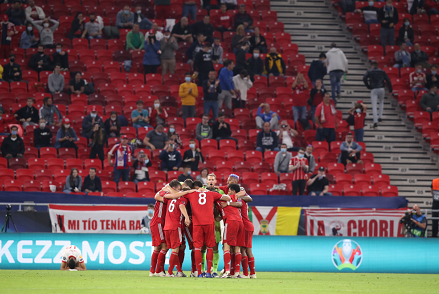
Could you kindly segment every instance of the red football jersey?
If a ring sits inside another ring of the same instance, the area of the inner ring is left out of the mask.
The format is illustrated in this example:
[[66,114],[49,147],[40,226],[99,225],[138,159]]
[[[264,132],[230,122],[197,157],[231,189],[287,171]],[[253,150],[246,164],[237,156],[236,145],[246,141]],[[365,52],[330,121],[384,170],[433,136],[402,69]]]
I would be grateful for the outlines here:
[[254,227],[252,223],[249,218],[248,213],[248,206],[246,202],[241,199],[238,199],[238,202],[242,202],[241,212],[241,216],[243,221],[245,230],[250,231],[254,231]]
[[188,194],[184,196],[190,202],[192,211],[192,220],[194,225],[203,225],[214,224],[214,219],[213,212],[214,202],[221,199],[222,195],[216,192],[208,191],[203,192],[195,192]]
[[224,185],[226,186],[219,186],[219,189],[224,191],[225,195],[228,195],[228,185]]
[[[166,204],[162,202],[158,201],[156,201],[154,209],[154,214],[149,226],[156,225],[159,223],[163,224],[165,222],[166,208]],[[163,191],[161,191],[159,195],[163,197],[164,195],[168,193],[169,192]]]
[[186,199],[182,197],[181,197],[177,199],[170,199],[164,198],[164,202],[167,206],[167,211],[165,219],[165,225],[164,230],[174,230],[180,228],[181,228],[181,224],[183,217],[179,207],[181,204],[186,205]]
[[[223,208],[222,209],[222,214],[225,222],[228,220],[242,221],[241,215],[240,208],[234,207],[229,205]],[[231,198],[234,203],[236,200],[235,195],[229,195]]]

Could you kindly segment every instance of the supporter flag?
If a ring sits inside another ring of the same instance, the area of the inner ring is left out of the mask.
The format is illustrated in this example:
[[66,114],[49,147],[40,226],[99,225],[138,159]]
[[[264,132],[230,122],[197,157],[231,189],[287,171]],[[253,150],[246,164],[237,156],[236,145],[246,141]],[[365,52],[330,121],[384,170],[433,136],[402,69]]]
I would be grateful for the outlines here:
[[259,206],[255,207],[249,207],[249,216],[254,226],[254,235],[297,235],[298,228],[301,210],[301,207],[274,207]]

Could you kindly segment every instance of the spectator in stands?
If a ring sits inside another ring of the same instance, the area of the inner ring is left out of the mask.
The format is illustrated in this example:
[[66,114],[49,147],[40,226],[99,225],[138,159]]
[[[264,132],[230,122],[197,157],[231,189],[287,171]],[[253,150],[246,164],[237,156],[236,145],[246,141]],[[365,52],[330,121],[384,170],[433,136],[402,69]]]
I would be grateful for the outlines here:
[[345,165],[347,164],[354,163],[363,164],[363,161],[359,159],[361,154],[362,148],[363,147],[353,140],[353,136],[351,132],[346,135],[346,141],[341,143],[340,148],[341,153],[339,157],[339,163],[341,163]]
[[44,118],[39,119],[39,127],[33,130],[34,137],[34,141],[35,147],[39,150],[40,148],[47,147],[52,147],[51,141],[52,135],[51,131],[50,129],[46,127],[46,122]]
[[38,49],[37,53],[33,54],[30,59],[29,63],[29,67],[33,70],[38,72],[38,73],[42,71],[47,71],[51,70],[51,62],[52,62],[50,57],[44,53],[44,46],[42,45],[38,45]]
[[332,98],[334,100],[335,104],[340,97],[341,90],[340,88],[341,86],[340,82],[343,74],[347,73],[348,69],[348,61],[343,51],[337,47],[336,43],[331,43],[331,48],[326,54],[326,63],[328,74],[329,72],[331,86]]
[[280,126],[280,130],[276,131],[276,132],[278,136],[278,142],[287,146],[288,151],[292,151],[297,152],[299,148],[298,147],[294,147],[294,137],[298,137],[299,133],[296,130],[292,129],[286,120],[282,120]]
[[[46,48],[54,48],[54,34],[55,30],[59,27],[59,22],[53,19],[45,18],[44,20],[34,21],[32,23],[39,32],[40,40],[40,44],[44,46]],[[50,22],[53,23],[53,26],[50,26]]]
[[413,46],[414,37],[414,33],[413,29],[410,25],[410,21],[408,18],[404,18],[403,26],[399,29],[397,44],[401,46],[402,44],[406,44],[408,46]]
[[174,142],[174,149],[177,150],[183,147],[183,143],[178,133],[176,132],[175,125],[171,124],[169,127],[167,135],[170,140]]
[[232,10],[236,8],[237,4],[237,0],[220,0],[221,4],[226,4],[227,8],[227,10]]
[[182,104],[182,116],[184,121],[186,121],[186,118],[191,117],[195,117],[196,112],[195,111],[196,99],[198,96],[198,89],[196,84],[191,82],[191,74],[186,72],[185,77],[185,82],[180,85],[179,92],[179,96],[181,100]]
[[[391,82],[386,72],[378,68],[378,63],[374,61],[371,62],[372,68],[363,76],[363,81],[367,88],[371,90],[371,99],[373,114],[374,123],[373,127],[377,129],[377,123],[381,121],[384,106],[385,86],[387,86],[390,94],[393,91]],[[377,112],[378,102],[379,104],[379,113],[377,116]],[[425,74],[424,79],[425,81]]]
[[407,1],[408,6],[408,10],[411,15],[420,14],[427,14],[428,12],[428,15],[438,14],[437,10],[433,8],[434,9],[429,9],[427,13],[427,11],[425,5],[425,1],[423,0],[410,0],[412,1]]
[[[114,166],[113,175],[113,180],[117,185],[122,177],[122,181],[129,181],[130,166],[132,166],[132,156],[133,152],[132,148],[128,143],[128,135],[122,135],[120,143],[114,145],[112,149],[109,152],[107,156],[108,162],[110,166]],[[115,163],[112,162],[112,156],[115,156]]]
[[352,107],[348,112],[350,116],[351,114],[354,118],[354,130],[355,138],[357,142],[363,142],[364,138],[364,122],[365,120],[367,107],[366,106],[360,99],[355,105],[353,109]]
[[160,42],[156,40],[156,36],[155,35],[151,35],[146,38],[145,39],[144,48],[145,52],[143,60],[143,64],[144,68],[146,74],[151,73],[156,73],[157,69],[160,64]]
[[234,69],[234,74],[235,76],[239,74],[242,70],[246,70],[247,69],[246,56],[246,52],[248,51],[249,47],[249,43],[247,42],[241,42],[237,48],[235,55],[236,59],[236,63]]
[[414,66],[418,64],[421,64],[423,68],[429,67],[428,61],[429,59],[429,57],[427,53],[421,50],[419,43],[415,43],[414,46],[414,50],[415,51],[411,52],[411,62],[412,66]]
[[33,26],[32,23],[28,23],[26,27],[26,30],[22,32],[20,43],[20,48],[25,49],[33,48],[37,48],[38,46],[39,38],[36,37],[33,30]]
[[212,62],[215,64],[223,64],[223,48],[221,47],[220,38],[214,38],[214,42],[212,48]]
[[315,123],[315,113],[317,105],[318,105],[323,102],[323,98],[325,94],[327,91],[324,89],[322,80],[318,78],[315,82],[314,86],[311,90],[310,93],[310,100],[309,98],[307,102],[311,107],[311,116],[313,124]]
[[157,100],[154,100],[153,108],[151,109],[150,107],[150,115],[149,119],[150,119],[149,123],[152,127],[156,128],[155,127],[160,124],[164,126],[165,125],[165,121],[168,117],[167,111],[163,108],[162,107],[159,99],[155,99]]
[[307,182],[310,197],[311,196],[333,196],[331,195],[333,194],[328,192],[329,188],[329,182],[325,175],[325,169],[322,165],[318,170],[318,174],[312,175],[308,181]]
[[409,78],[411,90],[417,94],[419,91],[424,90],[428,91],[429,90],[425,88],[426,80],[426,76],[423,72],[421,64],[416,64],[414,72],[410,73]]
[[[62,116],[60,112],[57,107],[53,104],[52,98],[46,96],[43,100],[43,105],[40,109],[39,112],[39,116],[40,118],[44,118],[47,125],[56,125],[60,126],[62,121]],[[54,119],[54,114],[56,114],[59,122],[58,125]]]
[[82,187],[82,191],[87,194],[91,192],[102,192],[102,186],[100,178],[96,175],[97,171],[96,168],[92,167],[89,170],[89,175],[87,175],[84,179],[84,181]]
[[69,71],[69,65],[68,54],[67,52],[63,50],[63,46],[61,43],[57,43],[56,46],[56,52],[52,55],[54,65],[55,64],[60,64],[61,70],[62,71]]
[[411,61],[411,56],[410,52],[407,51],[407,47],[406,43],[401,43],[400,48],[398,51],[396,51],[394,55],[396,63],[394,66],[396,68],[410,67]]
[[174,37],[171,37],[171,33],[170,33],[169,29],[165,29],[164,34],[164,38],[160,40],[161,61],[162,71],[162,76],[166,74],[169,69],[169,74],[174,74],[176,65],[175,53],[178,49],[178,45],[177,42]]
[[439,95],[437,92],[437,85],[433,84],[431,87],[429,92],[424,94],[421,99],[419,104],[422,109],[423,110],[428,112],[431,113],[438,111],[439,111]]
[[197,84],[198,86],[202,86],[204,81],[209,79],[209,72],[213,71],[215,70],[213,64],[212,59],[212,55],[211,51],[212,47],[211,43],[206,42],[204,45],[203,49],[196,54],[194,61],[193,67],[194,71],[194,75],[197,76]]
[[381,24],[380,36],[381,44],[384,48],[386,45],[394,45],[395,37],[395,26],[399,20],[398,12],[396,8],[392,4],[392,0],[386,0],[386,5],[379,9],[378,14],[378,20]]
[[189,145],[190,149],[185,151],[183,157],[183,166],[185,167],[189,167],[191,171],[198,171],[198,166],[200,161],[205,164],[205,161],[200,149],[201,148],[196,148],[196,143],[194,139],[190,139]]
[[167,135],[163,132],[163,125],[160,124],[156,126],[155,130],[150,130],[152,131],[148,132],[144,139],[144,143],[147,147],[148,148],[152,150],[161,149],[165,149],[167,148],[169,143],[169,139]]
[[[307,113],[306,105],[306,101],[305,100],[299,101],[302,99],[296,99],[298,100],[292,108],[293,110],[294,121],[297,127],[297,122],[300,118],[301,122],[306,119]],[[298,73],[292,85],[293,96],[295,94],[293,93],[299,94],[303,93],[307,88],[308,90],[308,84],[302,73]]]
[[178,178],[177,178],[179,182],[183,182],[188,179],[192,180],[193,182],[194,178],[191,175],[191,167],[189,166],[185,166],[183,169],[183,173],[178,176]]
[[158,26],[158,24],[154,22],[152,26],[151,30],[147,31],[145,34],[145,40],[150,36],[155,36],[155,41],[159,41],[163,38],[163,34],[162,32],[163,28]]
[[15,0],[12,6],[7,9],[5,13],[9,18],[9,22],[10,22],[17,26],[21,26],[24,25],[25,21],[25,12],[20,1],[19,0]]
[[174,148],[174,143],[172,140],[165,150],[162,150],[158,158],[162,161],[161,166],[161,170],[166,172],[174,170],[175,171],[179,170],[181,166],[182,159],[181,158],[181,154],[177,151]]
[[[256,124],[258,129],[262,129],[263,127],[264,122],[269,122],[271,126],[271,129],[279,129],[279,123],[280,119],[279,115],[275,112],[270,110],[270,105],[267,103],[261,103],[257,111]],[[264,110],[264,112],[261,111]]]
[[131,31],[127,33],[126,40],[126,50],[130,52],[131,54],[134,50],[135,51],[143,50],[144,46],[144,42],[145,42],[143,33],[140,32],[140,29],[139,24],[134,24]]
[[[325,63],[326,58],[326,54],[324,53],[320,53],[319,58],[320,59],[313,60],[308,71],[308,76],[312,83],[313,87],[315,86],[317,80],[323,81],[324,77],[327,73],[327,69]],[[322,83],[322,87],[324,88],[324,86]]]
[[18,32],[14,24],[13,23],[8,21],[8,16],[4,14],[2,17],[1,29],[2,29],[1,35],[0,58],[8,58],[9,55],[11,50],[11,44],[12,38],[13,36],[18,34]]
[[134,172],[132,180],[134,181],[136,185],[140,182],[149,182],[150,180],[149,173],[149,169],[152,165],[151,161],[149,159],[147,154],[145,154],[143,150],[140,150],[137,156],[137,159],[134,161],[133,166]]
[[153,23],[143,14],[142,13],[142,7],[139,5],[138,4],[135,8],[134,20],[133,24],[139,24],[141,30],[150,30],[152,27]]
[[136,130],[141,127],[150,127],[149,122],[149,115],[148,110],[144,109],[143,106],[143,102],[142,100],[138,100],[136,104],[138,109],[134,109],[131,114],[131,117],[133,122],[133,126]]
[[233,77],[233,80],[236,94],[233,100],[236,109],[237,108],[245,108],[246,106],[247,97],[247,93],[250,88],[252,88],[253,84],[248,74],[247,70],[243,69],[240,73]]
[[231,42],[232,49],[234,54],[236,54],[237,48],[242,42],[249,42],[247,41],[251,38],[245,34],[245,30],[244,25],[238,25],[238,26],[236,29],[236,33],[232,38],[232,44]]
[[292,157],[292,154],[289,152],[287,152],[287,145],[283,143],[281,145],[280,152],[277,153],[275,159],[273,166],[274,172],[279,175],[282,173],[288,173],[289,171],[289,164]]
[[67,37],[71,39],[78,38],[82,38],[84,30],[85,30],[85,24],[83,14],[82,12],[77,12],[76,16],[75,17],[72,22],[70,31],[67,36]]
[[49,91],[52,95],[62,93],[64,89],[65,85],[65,79],[64,75],[61,74],[61,65],[56,63],[55,68],[53,73],[49,75],[48,80],[48,85]]
[[57,133],[55,146],[54,147],[58,149],[59,148],[74,148],[77,150],[78,148],[75,142],[79,140],[74,129],[70,127],[70,122],[69,118],[65,118],[61,127],[60,128]]
[[27,99],[27,105],[17,110],[14,114],[14,116],[17,120],[17,121],[22,123],[24,128],[25,130],[27,126],[38,125],[39,118],[39,114],[37,109],[33,106],[34,102],[34,98],[30,97],[28,98]]
[[338,3],[342,11],[343,16],[344,15],[349,12],[354,12],[355,10],[355,0],[340,0]]
[[91,12],[89,16],[89,20],[90,21],[85,24],[85,29],[82,34],[82,39],[83,37],[84,39],[87,34],[89,40],[96,39],[102,39],[102,30],[100,25],[96,20],[96,16],[94,12]]
[[121,136],[120,135],[121,125],[116,111],[112,111],[110,115],[110,118],[107,119],[104,124],[106,135],[107,138],[112,138]]
[[222,90],[218,97],[218,107],[222,109],[223,102],[225,103],[225,107],[232,110],[232,98],[235,94],[235,90],[233,80],[233,74],[234,62],[231,60],[225,60],[223,63],[223,68],[219,72],[219,76],[220,86]]
[[23,158],[23,156],[25,152],[25,148],[24,143],[22,139],[18,134],[18,127],[14,125],[9,129],[11,129],[11,133],[4,139],[1,146],[1,150],[2,154],[6,159],[15,158]]
[[10,52],[9,57],[9,63],[5,64],[3,68],[3,80],[5,80],[9,82],[20,81],[22,80],[22,73],[21,68],[19,64],[15,63],[15,54]]
[[214,27],[210,22],[210,17],[209,15],[205,15],[203,20],[201,21],[195,22],[192,26],[192,30],[194,35],[202,34],[206,37],[205,41],[212,43],[213,41],[213,37]]
[[33,0],[29,0],[28,4],[30,5],[25,9],[25,15],[27,22],[31,22],[37,20],[42,20],[46,17],[44,12],[42,8],[38,6],[35,5],[35,1]]
[[193,0],[184,0],[183,3],[183,9],[182,13],[183,17],[188,17],[190,16],[192,21],[196,21],[197,11],[197,2]]
[[129,29],[133,28],[134,20],[134,14],[135,13],[131,12],[130,7],[129,5],[125,5],[123,10],[119,11],[117,14],[116,20],[116,24],[117,28],[122,29]]
[[236,29],[239,25],[244,25],[244,28],[246,32],[253,32],[253,19],[251,16],[251,15],[246,12],[246,8],[244,4],[240,4],[239,6],[238,13],[235,14],[234,21],[234,25]]
[[200,145],[201,144],[201,140],[206,139],[212,139],[213,137],[213,130],[211,126],[209,124],[209,115],[204,114],[202,118],[202,121],[196,126],[196,130],[195,135],[196,133],[196,139],[200,141]]
[[255,48],[253,51],[252,57],[250,57],[247,61],[247,69],[250,75],[252,81],[254,81],[254,77],[256,76],[266,76],[264,75],[263,75],[264,67],[264,61],[260,57],[260,53],[259,49]]
[[75,77],[70,80],[69,83],[69,90],[70,94],[83,94],[84,92],[85,86],[85,82],[83,78],[82,80],[82,76],[81,72],[77,72],[75,75]]
[[81,192],[82,182],[82,177],[80,176],[77,168],[72,168],[69,176],[66,177],[66,182],[64,186],[63,191],[64,193],[69,194],[72,192]]
[[269,122],[265,122],[263,125],[263,130],[258,133],[257,136],[257,146],[256,151],[259,151],[263,153],[266,151],[279,151],[278,138],[277,134],[273,131],[271,130]]
[[196,39],[186,51],[186,56],[188,59],[188,64],[193,65],[196,54],[204,48],[203,41],[204,43],[205,37],[203,34],[200,33],[196,35]]
[[270,53],[266,55],[265,62],[265,68],[269,77],[274,76],[285,76],[286,66],[284,61],[279,53],[277,53],[277,49],[275,47],[271,47],[270,49]]
[[231,130],[230,125],[226,122],[225,121],[225,115],[223,112],[219,112],[217,121],[214,122],[212,126],[213,136],[213,138],[219,141],[224,139],[229,140],[234,140],[237,144],[238,142],[236,138],[231,137]]
[[372,0],[369,1],[369,6],[365,6],[360,9],[357,9],[353,12],[362,13],[365,19],[365,23],[369,25],[372,24],[379,23],[377,17],[379,9],[378,8],[374,6],[374,1]]
[[336,137],[335,130],[337,129],[337,125],[336,114],[337,112],[333,104],[331,104],[331,99],[329,93],[325,93],[323,100],[323,102],[316,107],[315,118],[315,122],[317,123],[318,127],[316,134],[315,141],[327,141],[330,146],[330,142],[336,141]]
[[167,18],[168,15],[171,7],[171,1],[169,0],[155,0],[155,8],[154,6],[155,12],[155,19],[159,19],[163,21]]
[[103,120],[98,114],[96,106],[93,106],[89,114],[90,115],[85,116],[82,122],[82,137],[84,137],[88,139],[91,139],[94,134],[96,128],[95,124],[97,124],[101,127],[104,127],[104,123]]
[[218,97],[222,90],[220,85],[220,81],[216,78],[216,74],[215,69],[209,72],[208,79],[203,82],[203,89],[204,97],[203,108],[204,112],[203,119],[206,115],[208,121],[210,110],[212,110],[213,119],[217,119],[219,110],[218,105]]
[[182,17],[180,21],[181,22],[176,23],[173,28],[171,33],[172,37],[176,38],[177,42],[182,42],[193,43],[192,31],[191,26],[188,25],[188,18],[186,17]]
[[202,168],[199,175],[196,176],[196,180],[202,181],[203,185],[207,186],[207,176],[208,178],[209,170],[206,168]]
[[315,169],[315,158],[313,154],[312,155],[313,150],[313,146],[311,145],[307,145],[309,146],[306,146],[304,157],[308,160],[309,169],[308,171],[309,173],[313,173]]
[[254,33],[250,38],[249,40],[250,44],[250,48],[249,53],[253,53],[255,49],[258,49],[260,53],[267,53],[267,46],[265,37],[260,34],[260,30],[259,27],[255,27],[254,29]]
[[219,12],[218,10],[218,15],[216,25],[216,30],[221,32],[222,34],[226,31],[232,31],[233,27],[233,23],[232,19],[228,13],[227,12],[227,6],[225,3],[221,3],[220,8]]
[[426,88],[430,89],[433,84],[437,86],[439,86],[439,74],[437,73],[438,67],[438,65],[437,64],[433,64],[431,68],[431,72],[426,77],[427,82],[426,83]]
[[305,148],[300,148],[297,156],[291,158],[289,165],[289,172],[292,172],[293,176],[292,186],[293,190],[292,195],[296,196],[298,191],[300,195],[304,195],[304,193],[307,181],[307,172],[309,171],[308,160],[304,157],[305,153]]

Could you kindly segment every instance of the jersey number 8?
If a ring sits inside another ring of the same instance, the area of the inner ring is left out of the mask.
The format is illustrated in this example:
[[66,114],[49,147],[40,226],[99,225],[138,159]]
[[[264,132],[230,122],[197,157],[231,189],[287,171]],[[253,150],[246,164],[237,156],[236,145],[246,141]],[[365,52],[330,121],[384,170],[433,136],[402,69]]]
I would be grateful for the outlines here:
[[175,199],[171,201],[168,207],[168,211],[170,212],[174,212],[173,211],[175,207],[175,204],[177,200],[175,200]]
[[207,202],[206,197],[208,196],[204,193],[200,193],[199,196],[199,201],[198,201],[200,205],[202,205],[206,204],[206,200]]

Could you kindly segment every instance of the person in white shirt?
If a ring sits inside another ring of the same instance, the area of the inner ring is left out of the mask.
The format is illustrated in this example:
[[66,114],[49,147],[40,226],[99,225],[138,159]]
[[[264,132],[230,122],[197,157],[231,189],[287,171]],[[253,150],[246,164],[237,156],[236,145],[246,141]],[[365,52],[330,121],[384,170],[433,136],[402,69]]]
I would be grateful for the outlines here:
[[74,245],[66,246],[62,254],[61,270],[72,270],[77,269],[75,270],[85,271],[86,267],[80,251],[78,247]]
[[235,108],[244,108],[247,106],[245,106],[247,98],[247,92],[253,85],[252,81],[250,79],[247,71],[245,70],[241,70],[239,74],[233,77],[233,80],[235,89],[236,97],[232,99],[235,105]]
[[42,8],[35,5],[35,1],[33,0],[29,0],[28,4],[30,5],[25,9],[25,13],[26,19],[29,23],[30,22],[37,20],[44,20],[45,18],[45,14]]
[[292,151],[297,152],[299,149],[299,147],[294,147],[293,140],[294,136],[298,136],[298,132],[290,127],[287,121],[282,121],[280,125],[280,130],[276,131],[276,132],[278,136],[278,142],[287,146],[287,150],[291,152]]
[[[336,99],[340,97],[340,89],[341,85],[340,81],[344,74],[348,72],[348,61],[344,53],[340,48],[336,48],[336,43],[332,43],[331,48],[326,54],[326,61],[327,71],[330,77],[331,89],[332,94],[332,98],[336,103]],[[335,96],[337,92],[337,97]]]

